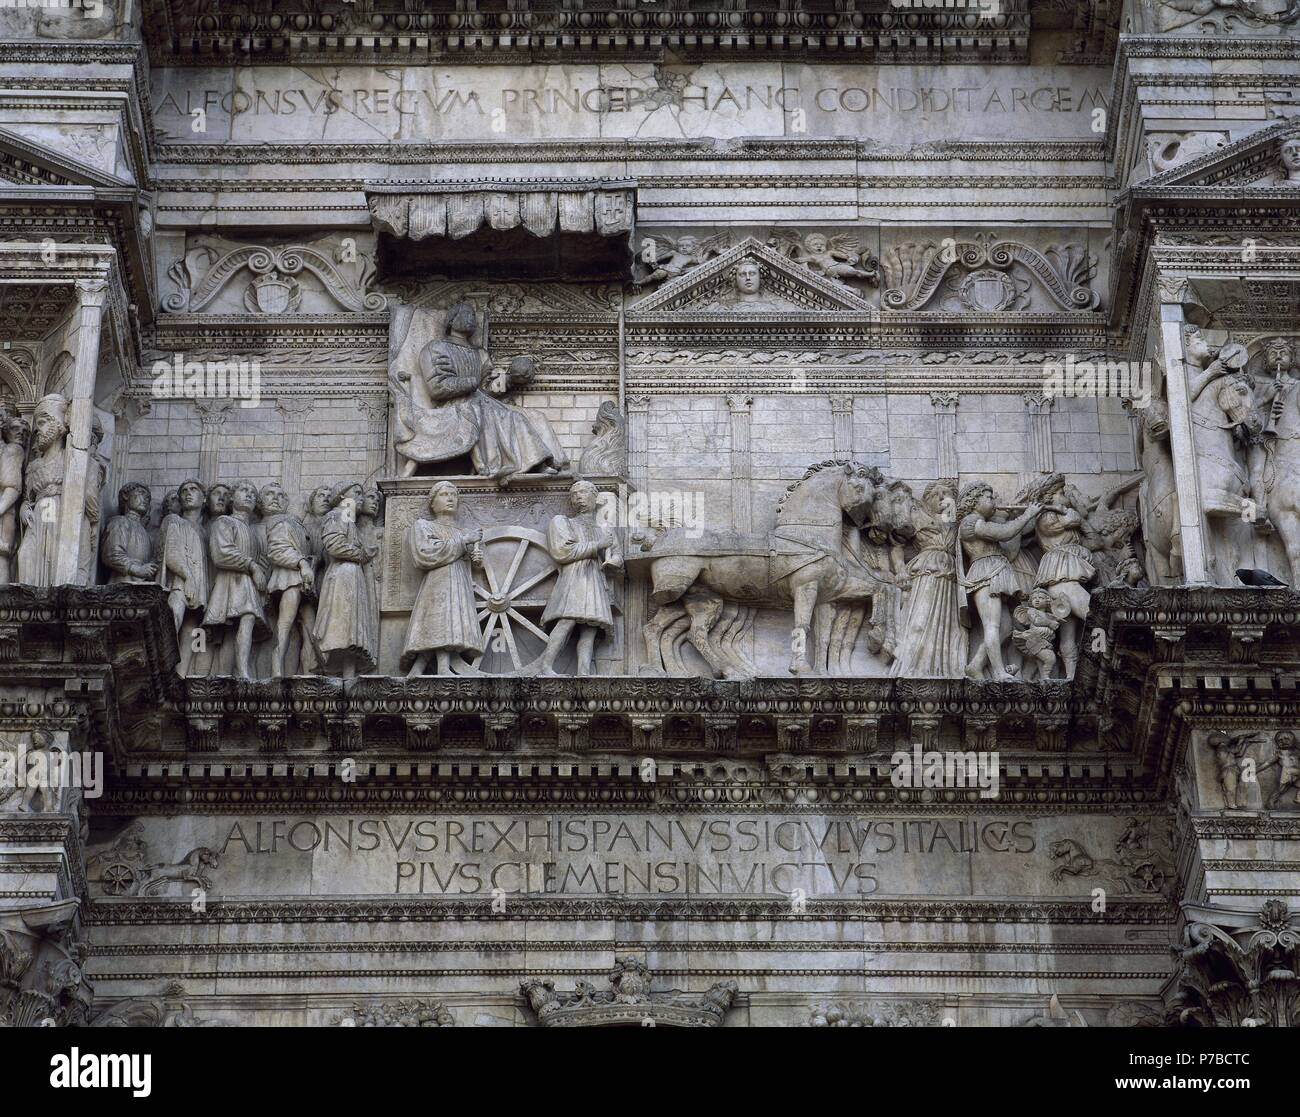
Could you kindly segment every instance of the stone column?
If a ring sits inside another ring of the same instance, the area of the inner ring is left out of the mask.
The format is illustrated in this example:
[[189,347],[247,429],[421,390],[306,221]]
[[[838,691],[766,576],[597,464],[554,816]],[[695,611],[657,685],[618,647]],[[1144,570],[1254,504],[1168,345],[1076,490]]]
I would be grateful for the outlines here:
[[97,375],[103,313],[108,291],[107,279],[95,278],[76,282],[78,324],[69,416],[70,433],[67,442],[55,577],[55,584],[76,584],[81,560],[81,542],[90,467],[90,441],[93,411],[93,398]]
[[752,463],[750,438],[752,397],[743,395],[729,395],[727,399],[731,422],[731,454],[730,458],[732,523],[733,528],[739,532],[748,533],[752,531]]
[[387,445],[388,417],[388,398],[363,397],[358,400],[359,408],[366,418],[367,476],[375,476],[384,468]]
[[291,498],[297,496],[301,490],[302,453],[306,418],[315,407],[314,400],[304,397],[285,397],[278,400],[277,409],[283,417],[284,430],[282,452],[281,482],[285,491]]
[[[647,447],[650,397],[645,395],[628,395],[626,399],[627,429],[627,468],[630,489],[645,498],[649,485]],[[624,631],[624,670],[635,674],[636,667],[645,662],[643,633],[648,614],[648,587],[645,578],[634,579],[625,575]],[[643,526],[628,523],[629,527]]]
[[1191,403],[1188,393],[1183,345],[1184,317],[1182,303],[1187,281],[1162,282],[1160,312],[1166,391],[1170,423],[1170,445],[1174,463],[1181,535],[1184,581],[1188,585],[1209,585],[1208,564],[1208,543],[1199,486],[1192,432]]
[[848,396],[831,397],[833,444],[833,458],[838,459],[852,459],[854,452],[853,427],[854,397]]
[[220,432],[232,404],[232,400],[200,399],[195,402],[201,425],[201,435],[199,455],[199,480],[206,488],[211,486],[219,479],[220,459]]
[[1055,397],[1037,394],[1026,394],[1022,397],[1029,414],[1027,440],[1028,474],[1032,476],[1053,471],[1054,463],[1050,417]]
[[930,399],[935,412],[937,453],[938,478],[956,479],[959,474],[958,459],[956,447],[956,411],[958,404],[958,395],[952,392],[931,392]]

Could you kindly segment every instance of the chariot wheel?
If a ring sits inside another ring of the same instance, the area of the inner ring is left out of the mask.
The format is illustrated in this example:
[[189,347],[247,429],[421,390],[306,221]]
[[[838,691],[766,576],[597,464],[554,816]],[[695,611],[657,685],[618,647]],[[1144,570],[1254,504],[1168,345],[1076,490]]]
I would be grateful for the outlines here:
[[1152,893],[1161,892],[1166,881],[1166,872],[1153,862],[1142,862],[1133,869],[1131,875],[1142,891]]
[[484,528],[482,540],[483,566],[476,574],[474,589],[477,599],[477,614],[482,627],[486,651],[476,666],[487,673],[521,669],[540,655],[548,636],[539,624],[559,569],[548,552],[544,533],[521,527]]
[[124,895],[131,891],[136,881],[136,869],[124,862],[114,862],[105,866],[100,875],[100,882],[106,894],[113,895]]

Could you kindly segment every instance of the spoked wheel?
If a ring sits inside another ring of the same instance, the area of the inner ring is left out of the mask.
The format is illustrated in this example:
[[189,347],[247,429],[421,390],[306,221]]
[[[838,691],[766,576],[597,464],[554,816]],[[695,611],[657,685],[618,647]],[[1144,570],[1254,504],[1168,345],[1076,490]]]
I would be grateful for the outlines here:
[[547,636],[539,623],[559,569],[548,553],[544,533],[520,527],[495,527],[482,530],[483,568],[475,574],[483,580],[474,584],[486,651],[476,667],[487,673],[518,671],[538,657],[546,645]]

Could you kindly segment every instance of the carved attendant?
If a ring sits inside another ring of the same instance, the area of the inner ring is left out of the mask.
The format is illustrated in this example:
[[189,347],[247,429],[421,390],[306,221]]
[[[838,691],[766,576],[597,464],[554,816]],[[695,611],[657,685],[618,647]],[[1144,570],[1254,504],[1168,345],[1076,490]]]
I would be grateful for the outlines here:
[[299,659],[306,671],[316,659],[312,646],[314,620],[315,561],[311,552],[306,528],[299,520],[288,514],[288,497],[280,485],[272,483],[263,488],[259,498],[263,511],[263,527],[270,572],[267,584],[268,603],[275,603],[277,607],[275,641],[272,653],[272,677],[283,677],[287,647],[295,624],[300,628],[302,642]]
[[1048,590],[1053,615],[1060,620],[1060,653],[1065,669],[1065,678],[1073,679],[1080,651],[1079,637],[1088,609],[1091,593],[1085,586],[1094,579],[1096,571],[1090,560],[1092,550],[1084,543],[1093,537],[1084,518],[1077,509],[1066,505],[1065,480],[1062,473],[1053,473],[1029,485],[1021,492],[1020,503],[1038,502],[1043,505],[1034,525],[1042,552],[1035,581],[1036,586]]
[[144,584],[154,580],[159,569],[154,559],[154,546],[147,526],[152,498],[148,487],[137,482],[129,482],[119,490],[119,515],[110,520],[104,536],[102,561],[111,572],[110,583],[125,583]]
[[[194,653],[193,629],[201,625],[209,594],[207,545],[202,519],[206,495],[200,481],[187,479],[177,491],[180,513],[167,516],[163,521],[160,536],[159,582],[168,593],[168,599],[179,640],[181,657],[176,670],[182,675],[189,675]],[[188,614],[191,618],[191,629],[185,632],[183,625]]]
[[908,594],[907,610],[899,642],[898,657],[891,666],[892,677],[959,678],[965,669],[967,636],[960,620],[959,589],[955,564],[957,535],[956,494],[951,483],[937,480],[926,487],[919,505],[913,505],[914,542],[921,550],[908,564],[899,580]]
[[402,659],[403,668],[409,664],[408,676],[423,675],[431,652],[435,659],[436,675],[467,674],[475,669],[454,657],[482,655],[484,648],[470,568],[482,564],[481,528],[468,533],[456,525],[459,491],[450,481],[437,483],[430,492],[429,510],[433,515],[420,517],[409,526],[408,537],[411,556],[415,566],[425,572],[410,618]]
[[329,669],[338,668],[343,677],[349,678],[372,669],[376,662],[378,645],[377,605],[373,597],[373,584],[366,569],[379,551],[365,544],[356,520],[363,487],[357,482],[342,482],[331,491],[331,510],[322,523],[322,545],[330,560],[321,585],[315,628],[316,644]]
[[29,431],[26,421],[15,416],[6,416],[0,423],[0,433],[3,437],[3,444],[0,448],[0,585],[9,585],[14,573],[14,559],[18,546],[18,509],[23,491],[23,468]]
[[986,483],[976,482],[963,489],[958,505],[959,535],[967,566],[963,586],[972,597],[982,625],[980,646],[965,670],[971,678],[982,678],[986,667],[994,680],[1008,680],[1013,677],[1004,664],[1001,647],[1007,636],[1004,603],[1014,603],[1020,592],[1020,584],[1003,545],[1011,544],[1018,546],[1023,531],[1037,516],[1041,506],[1030,502],[1020,516],[1010,520],[996,520],[997,509],[993,489]]
[[17,571],[19,583],[40,586],[54,585],[58,551],[58,528],[62,499],[65,463],[65,445],[68,432],[68,401],[60,393],[44,396],[33,412],[34,440],[31,457],[25,471],[25,498],[19,515],[25,533],[18,551]]
[[601,631],[610,636],[613,631],[613,613],[605,571],[622,568],[623,560],[617,541],[611,532],[597,522],[595,515],[599,493],[595,485],[587,481],[578,481],[571,487],[569,496],[572,515],[553,517],[547,532],[547,550],[561,568],[542,618],[542,623],[555,622],[545,650],[537,661],[539,675],[555,675],[554,662],[574,631],[578,629],[577,674],[591,675],[595,642]]
[[107,465],[99,452],[104,436],[103,424],[97,415],[93,415],[91,429],[91,440],[84,508],[85,513],[82,521],[78,568],[78,583],[84,585],[94,584],[99,548],[99,527],[101,519],[101,492],[107,477]]
[[234,646],[235,669],[240,678],[253,679],[252,646],[255,633],[264,633],[266,628],[262,598],[267,582],[265,562],[252,518],[258,497],[257,488],[249,481],[238,481],[230,491],[230,513],[217,518],[209,527],[209,555],[215,572],[210,599],[203,622],[206,629],[235,627]]

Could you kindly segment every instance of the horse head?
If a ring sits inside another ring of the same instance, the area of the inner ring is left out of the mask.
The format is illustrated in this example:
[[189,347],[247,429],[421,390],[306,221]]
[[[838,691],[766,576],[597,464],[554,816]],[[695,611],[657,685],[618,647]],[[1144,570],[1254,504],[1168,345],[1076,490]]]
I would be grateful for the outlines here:
[[1141,427],[1144,437],[1154,442],[1164,441],[1169,438],[1169,409],[1167,403],[1162,400],[1153,399],[1146,408],[1142,409],[1141,420]]
[[1222,377],[1216,388],[1214,398],[1230,426],[1239,427],[1248,423],[1252,416],[1254,410],[1252,385],[1249,377],[1241,373],[1235,373]]
[[857,527],[861,528],[871,522],[878,502],[878,495],[884,486],[884,476],[878,469],[849,462],[844,467],[844,475],[838,486],[839,503],[842,510]]

